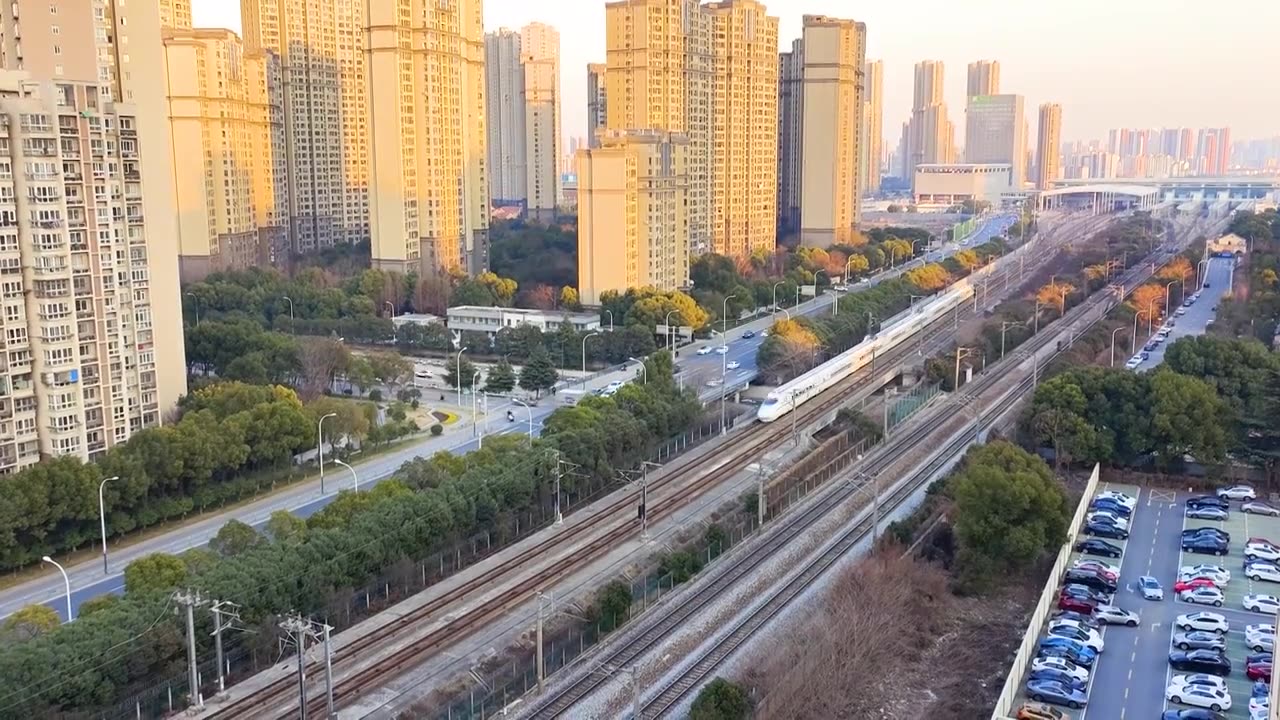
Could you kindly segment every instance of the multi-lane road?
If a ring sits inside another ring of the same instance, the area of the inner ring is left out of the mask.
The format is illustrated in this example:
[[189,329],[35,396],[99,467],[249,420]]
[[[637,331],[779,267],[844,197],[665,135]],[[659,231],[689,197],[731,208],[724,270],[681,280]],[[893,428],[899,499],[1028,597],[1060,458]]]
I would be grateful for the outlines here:
[[1198,299],[1190,305],[1178,308],[1184,314],[1176,315],[1177,311],[1171,307],[1175,324],[1166,340],[1148,353],[1149,357],[1139,366],[1138,370],[1156,369],[1163,361],[1165,352],[1169,346],[1182,337],[1195,336],[1203,334],[1216,317],[1217,308],[1222,296],[1230,292],[1235,264],[1234,258],[1210,258],[1207,264],[1206,283]]
[[[123,569],[131,561],[152,553],[177,553],[207,545],[223,525],[234,519],[261,529],[274,511],[285,510],[306,518],[336,498],[337,491],[353,486],[352,474],[339,466],[327,468],[323,494],[319,479],[306,481],[276,494],[213,515],[110,552],[110,570],[104,573],[99,559],[87,560],[68,566],[73,613],[85,601],[104,594],[124,592]],[[560,405],[554,395],[529,409],[508,401],[489,402],[489,411],[477,420],[478,427],[451,430],[438,437],[427,437],[376,458],[354,465],[361,487],[367,488],[393,475],[404,462],[441,451],[463,454],[477,448],[485,435],[540,432],[543,420]],[[680,349],[681,375],[699,385],[700,396],[705,400],[719,397],[721,386],[707,387],[708,378],[720,379],[722,368],[735,361],[740,367],[725,374],[725,387],[743,387],[757,375],[756,358],[763,331],[772,324],[772,317],[766,316],[729,332],[728,354],[697,355],[699,344]],[[0,619],[28,604],[44,603],[65,617],[64,583],[61,576],[55,571],[0,591]],[[963,248],[978,245],[1002,234],[1013,224],[1017,216],[1004,214],[989,216],[973,235],[930,251],[926,257],[930,261],[940,260]],[[633,365],[593,378],[583,385],[571,385],[595,391],[614,381],[629,381],[636,377]],[[790,309],[791,313],[808,314],[829,311],[835,295],[825,294]],[[921,258],[878,274],[856,288],[863,289],[892,278],[926,260]],[[754,338],[740,338],[747,329],[756,332]],[[507,421],[508,409],[516,420]],[[720,345],[718,338],[706,344]]]

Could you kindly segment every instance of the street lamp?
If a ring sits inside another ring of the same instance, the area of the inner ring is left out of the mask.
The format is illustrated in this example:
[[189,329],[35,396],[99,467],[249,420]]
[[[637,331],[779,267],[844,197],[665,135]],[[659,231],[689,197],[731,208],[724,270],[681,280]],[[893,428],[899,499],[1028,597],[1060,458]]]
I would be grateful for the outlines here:
[[1167,318],[1170,313],[1170,306],[1171,286],[1176,283],[1183,282],[1182,295],[1185,295],[1185,282],[1177,279],[1175,279],[1166,284],[1165,311],[1165,317]]
[[394,320],[395,314],[395,305],[390,301],[384,301],[384,306],[388,307],[390,311],[390,317]]
[[1111,338],[1110,367],[1114,367],[1115,355],[1116,333],[1119,331],[1125,329],[1121,326],[1113,330]]
[[778,309],[777,292],[778,288],[786,283],[786,281],[781,281],[773,285],[772,294],[773,301],[774,315],[776,318],[776,313]]
[[670,323],[671,315],[678,313],[680,310],[672,310],[667,313],[664,322],[667,328],[667,339],[670,352],[674,355],[675,349],[674,334],[672,331],[672,327]]
[[1144,314],[1144,311],[1136,311],[1134,318],[1133,333],[1131,345],[1131,355],[1136,354],[1136,343],[1138,322],[1138,318]]
[[729,300],[735,298],[737,294],[730,294],[723,299],[722,308],[722,335],[725,342],[727,345],[727,304]]
[[926,247],[926,252],[923,260],[927,260],[928,255],[927,248],[929,241],[930,240],[926,238],[923,238],[912,241],[912,254],[914,255],[916,251],[915,248],[916,243],[925,243]]
[[473,399],[473,434],[479,437],[478,448],[482,448],[482,444],[483,434],[479,430],[477,404],[478,394],[475,388],[481,373],[479,370],[475,370],[473,374],[471,387]]
[[99,502],[102,544],[102,550],[104,574],[109,574],[108,561],[107,539],[105,521],[104,489],[107,482],[114,480],[118,480],[119,476],[112,476],[101,480],[99,488]]
[[647,367],[642,359],[640,360],[634,357],[627,358],[631,361],[638,363],[639,366],[642,372],[642,380],[643,384],[647,385]]
[[291,323],[292,324],[295,318],[294,315],[294,307],[292,299],[289,296],[285,295],[281,297],[288,302],[289,306],[289,311]]
[[461,408],[461,398],[462,390],[461,379],[462,375],[461,370],[461,355],[470,348],[464,346],[457,351],[457,358],[455,366],[455,371],[457,386],[457,403]]
[[917,295],[909,295],[909,301],[910,307],[914,307],[914,305],[917,300],[922,300],[927,296]]
[[1038,314],[1039,308],[1042,303],[1038,300],[1037,300],[1034,307],[1033,312],[1034,327],[1033,328],[1033,335],[1038,333]]
[[195,318],[195,326],[198,327],[199,322],[198,301],[198,297],[192,292],[186,292],[185,295],[193,298],[193,310]]
[[582,369],[584,376],[587,370],[586,357],[586,346],[587,340],[591,337],[600,335],[600,332],[593,332],[584,336],[582,343]]
[[335,458],[334,462],[350,471],[353,477],[353,488],[355,492],[359,492],[359,479],[355,469],[342,460]]
[[610,332],[614,332],[614,319],[612,311],[606,308],[604,311],[608,315],[609,319],[609,328]]
[[325,419],[337,416],[337,413],[331,412],[321,417],[318,422],[318,439],[317,443],[318,455],[318,461],[320,472],[320,476],[321,496],[325,494],[323,458],[323,432],[322,434],[323,423]]
[[74,619],[72,612],[72,598],[69,579],[65,568],[50,557],[46,555],[42,557],[42,561],[54,565],[61,573],[64,579],[65,595],[67,618],[68,623]]
[[515,398],[511,398],[511,401],[525,408],[528,414],[528,435],[531,440],[534,436],[534,430],[531,406],[520,400]]

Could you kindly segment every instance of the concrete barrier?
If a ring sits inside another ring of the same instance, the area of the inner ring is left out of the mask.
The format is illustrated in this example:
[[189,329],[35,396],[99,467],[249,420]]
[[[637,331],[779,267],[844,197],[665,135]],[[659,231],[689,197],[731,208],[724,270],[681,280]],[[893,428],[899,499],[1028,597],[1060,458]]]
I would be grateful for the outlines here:
[[1100,476],[1100,466],[1095,464],[1068,529],[1066,541],[1059,551],[1050,574],[1039,598],[992,714],[990,720],[1009,720],[1016,709],[1014,705],[1021,691],[1022,679],[1030,662],[1034,657],[1041,629],[1056,605],[1055,600],[1061,578],[1067,567],[1073,547],[1084,521],[1091,500],[1096,491]]

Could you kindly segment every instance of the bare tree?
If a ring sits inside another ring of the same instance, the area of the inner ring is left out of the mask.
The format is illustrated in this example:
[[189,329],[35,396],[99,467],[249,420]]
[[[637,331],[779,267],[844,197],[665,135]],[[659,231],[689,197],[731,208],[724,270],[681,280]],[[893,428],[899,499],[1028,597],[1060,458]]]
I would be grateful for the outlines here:
[[350,362],[350,352],[341,340],[335,338],[305,337],[299,339],[302,376],[300,396],[304,402],[308,402],[322,395],[330,387],[336,374],[346,369]]

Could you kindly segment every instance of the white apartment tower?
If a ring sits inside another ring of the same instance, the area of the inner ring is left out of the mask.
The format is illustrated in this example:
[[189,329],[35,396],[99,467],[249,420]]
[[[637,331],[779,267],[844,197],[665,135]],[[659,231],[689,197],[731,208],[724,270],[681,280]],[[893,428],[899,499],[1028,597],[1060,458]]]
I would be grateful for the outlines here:
[[521,61],[524,73],[524,100],[523,104],[525,133],[527,206],[530,217],[545,222],[554,221],[559,201],[560,176],[558,168],[561,151],[560,80],[560,35],[553,27],[540,23],[531,23],[521,29]]
[[280,59],[280,82],[270,87],[269,103],[282,120],[288,226],[293,251],[305,252],[340,244],[367,240],[370,236],[369,183],[370,108],[365,37],[367,22],[365,0],[240,0],[245,51],[270,53]]

